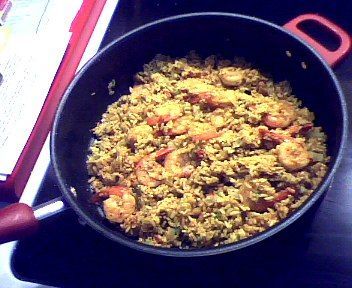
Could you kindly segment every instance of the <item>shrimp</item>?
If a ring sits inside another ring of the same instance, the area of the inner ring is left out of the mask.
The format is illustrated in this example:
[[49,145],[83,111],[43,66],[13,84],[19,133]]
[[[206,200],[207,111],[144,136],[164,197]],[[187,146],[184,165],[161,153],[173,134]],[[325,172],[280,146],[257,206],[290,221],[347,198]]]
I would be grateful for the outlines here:
[[288,128],[289,133],[294,137],[298,135],[302,135],[304,136],[314,127],[312,123],[308,123],[301,126],[297,125],[292,125],[292,126]]
[[296,114],[294,108],[291,104],[286,101],[282,101],[279,107],[278,111],[268,113],[263,116],[262,120],[265,125],[271,128],[285,128],[289,126],[296,118]]
[[175,148],[165,148],[144,157],[137,163],[136,168],[136,176],[139,183],[146,186],[151,187],[155,187],[159,186],[162,182],[162,174],[164,167],[156,161],[163,160],[167,154],[172,152]]
[[242,185],[241,190],[241,194],[243,199],[243,203],[246,205],[253,211],[260,213],[266,212],[268,208],[273,208],[275,204],[282,201],[286,199],[290,196],[292,195],[292,196],[296,195],[297,191],[294,189],[290,187],[288,187],[277,192],[273,195],[273,200],[267,200],[263,198],[257,198],[255,201],[251,195],[252,192],[256,192],[254,187],[247,182]]
[[159,106],[154,109],[154,114],[155,116],[147,118],[147,124],[153,126],[159,124],[165,123],[178,118],[182,115],[183,111],[181,105],[177,103],[170,101]]
[[113,195],[121,197],[125,194],[132,194],[132,189],[124,186],[116,185],[118,186],[113,186],[105,188],[99,191],[98,194],[100,197],[104,197],[108,198],[109,196]]
[[209,123],[194,123],[195,124],[190,127],[188,133],[192,138],[193,141],[196,142],[208,140],[219,137],[223,134],[217,132],[216,128]]
[[126,138],[127,142],[130,147],[134,147],[135,143],[137,142],[138,138],[146,138],[144,139],[152,138],[153,128],[146,124],[141,124],[130,129],[127,134]]
[[102,189],[97,193],[94,194],[91,199],[91,202],[95,204],[99,204],[104,200],[108,198],[112,195],[122,197],[122,195],[128,193],[132,193],[132,190],[129,188],[125,186],[117,185],[118,186],[113,186]]
[[173,121],[172,126],[172,128],[171,128],[167,131],[164,133],[167,135],[173,136],[180,135],[187,133],[188,130],[190,125],[192,124],[190,116],[183,116]]
[[251,197],[252,189],[248,187],[244,187],[247,185],[243,184],[241,188],[242,188],[240,193],[241,193],[243,201],[241,201],[253,211],[261,213],[261,212],[265,212],[269,206],[266,200],[262,198],[256,199],[258,200],[253,200]]
[[206,92],[202,92],[202,93],[188,95],[187,100],[188,101],[193,104],[200,103],[206,103],[209,107],[214,108],[223,108],[231,106],[233,106],[233,103],[230,98],[226,95],[222,93],[215,94],[215,93]]
[[166,156],[164,164],[165,170],[171,174],[176,177],[189,177],[192,173],[194,169],[194,167],[190,164],[190,160],[191,160],[188,154],[189,153],[183,153],[178,150],[175,150]]
[[237,86],[243,83],[244,79],[245,79],[243,73],[235,68],[236,67],[225,67],[227,68],[222,68],[219,73],[219,77],[221,81],[224,86],[231,86],[229,87]]
[[210,119],[210,121],[213,126],[217,128],[221,128],[225,126],[226,125],[226,121],[224,117],[224,116],[220,115],[222,114],[222,111],[216,110],[211,114]]
[[298,135],[305,135],[313,128],[313,124],[312,123],[308,123],[302,126],[294,125],[293,125],[288,128],[287,131],[290,135],[286,135],[270,131],[266,128],[259,127],[259,134],[260,135],[264,145],[267,149],[271,149],[285,141],[294,141],[294,137]]
[[288,136],[270,131],[266,128],[266,129],[263,128],[259,128],[259,133],[261,137],[262,141],[263,144],[266,149],[271,149],[275,147],[277,145],[287,140],[291,140],[292,138]]
[[136,167],[136,176],[139,183],[146,186],[151,187],[156,187],[160,185],[161,183],[161,178],[158,176],[161,175],[162,171],[163,168],[161,164],[157,163],[152,157],[147,156],[145,157],[139,161]]
[[297,141],[286,141],[277,146],[277,153],[278,161],[289,171],[294,171],[302,169],[309,165],[312,159],[306,147],[305,143],[301,143]]
[[103,201],[103,208],[106,216],[109,221],[119,223],[123,223],[124,219],[135,212],[136,208],[136,200],[130,188],[119,186],[110,187],[105,189],[105,192],[111,193],[108,199]]

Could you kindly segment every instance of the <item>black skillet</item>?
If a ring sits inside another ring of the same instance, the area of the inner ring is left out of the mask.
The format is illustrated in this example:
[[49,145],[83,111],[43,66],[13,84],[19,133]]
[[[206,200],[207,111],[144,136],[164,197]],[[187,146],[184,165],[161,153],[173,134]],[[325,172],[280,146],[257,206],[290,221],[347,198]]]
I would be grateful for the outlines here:
[[[38,219],[61,210],[68,205],[77,213],[79,217],[98,232],[119,243],[144,252],[170,256],[190,257],[218,254],[240,249],[263,240],[278,232],[295,221],[311,207],[327,188],[340,162],[346,137],[348,123],[344,96],[339,84],[330,66],[334,65],[348,53],[351,43],[347,33],[323,17],[311,13],[297,17],[283,27],[255,18],[236,14],[208,12],[182,15],[159,20],[136,29],[116,40],[94,56],[79,72],[66,90],[57,112],[51,136],[51,159],[63,197],[33,209],[24,204],[13,204],[0,211],[0,243],[17,239],[34,231],[38,225]],[[175,248],[160,248],[139,243],[108,223],[97,207],[90,202],[91,194],[87,181],[88,177],[85,161],[92,136],[91,130],[100,119],[109,104],[117,100],[119,96],[128,92],[128,88],[133,85],[133,75],[138,71],[158,53],[174,56],[183,56],[191,50],[195,50],[203,56],[219,54],[229,58],[241,56],[262,70],[271,74],[276,81],[287,80],[291,83],[295,95],[311,110],[316,113],[316,124],[323,127],[328,136],[328,152],[331,157],[328,173],[320,185],[306,202],[288,218],[264,232],[247,239],[231,244],[207,248],[183,250]],[[334,51],[330,51],[301,30],[302,24],[308,21],[321,25],[339,38],[339,47]],[[109,95],[107,85],[114,78],[117,84],[115,95]]]

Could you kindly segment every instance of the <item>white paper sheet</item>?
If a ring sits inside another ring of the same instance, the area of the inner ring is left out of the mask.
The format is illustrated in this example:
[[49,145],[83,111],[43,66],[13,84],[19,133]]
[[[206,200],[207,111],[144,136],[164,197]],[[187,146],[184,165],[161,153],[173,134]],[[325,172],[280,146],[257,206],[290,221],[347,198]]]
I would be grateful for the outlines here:
[[51,0],[12,0],[13,5],[4,26],[11,27],[16,35],[30,35],[35,34],[40,24],[40,21],[43,16],[50,1]]
[[0,109],[0,174],[11,174],[19,156],[30,134],[44,102],[67,45],[70,36],[67,32],[66,34],[40,38],[42,37],[32,37],[26,40],[25,46],[20,44],[13,43],[11,51],[7,53],[2,53],[0,61],[0,70],[3,75],[3,82],[0,87],[0,98],[1,102]]
[[0,181],[5,179],[7,175],[11,174],[16,163],[27,141],[41,109],[66,49],[71,35],[69,28],[82,3],[81,0],[14,0],[14,7],[10,14],[8,20],[3,27],[11,32],[10,37],[6,37],[5,45],[0,44],[0,72],[3,76],[3,81],[0,87]]

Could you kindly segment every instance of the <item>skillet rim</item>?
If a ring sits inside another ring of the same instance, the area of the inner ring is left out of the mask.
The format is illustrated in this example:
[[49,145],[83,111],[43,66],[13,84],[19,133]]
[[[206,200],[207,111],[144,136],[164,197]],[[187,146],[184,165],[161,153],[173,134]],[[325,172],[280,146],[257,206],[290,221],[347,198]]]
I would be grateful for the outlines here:
[[[315,50],[311,46],[289,31],[280,26],[265,20],[258,18],[241,14],[222,12],[200,12],[198,13],[189,13],[163,18],[138,27],[116,39],[94,55],[79,71],[66,89],[58,107],[54,120],[53,127],[50,139],[50,153],[55,175],[64,198],[73,209],[79,217],[95,230],[112,240],[131,248],[144,252],[165,256],[184,257],[210,256],[238,250],[255,244],[277,233],[294,222],[304,214],[321,196],[327,189],[341,161],[347,138],[348,124],[347,108],[344,94],[340,85],[334,73],[331,68]],[[76,84],[85,72],[87,70],[116,44],[150,27],[163,23],[185,18],[198,17],[205,17],[228,17],[242,19],[259,23],[266,26],[270,29],[275,29],[293,38],[307,49],[307,53],[311,53],[317,58],[328,73],[334,84],[337,93],[336,97],[339,102],[342,113],[342,120],[341,141],[336,158],[330,169],[320,185],[320,187],[314,191],[308,200],[287,218],[270,228],[260,233],[237,242],[214,247],[187,249],[157,247],[138,242],[132,239],[125,239],[115,233],[110,229],[95,222],[76,202],[65,182],[61,175],[61,171],[56,156],[56,138],[57,132],[61,118],[61,113],[65,106],[67,100]]]

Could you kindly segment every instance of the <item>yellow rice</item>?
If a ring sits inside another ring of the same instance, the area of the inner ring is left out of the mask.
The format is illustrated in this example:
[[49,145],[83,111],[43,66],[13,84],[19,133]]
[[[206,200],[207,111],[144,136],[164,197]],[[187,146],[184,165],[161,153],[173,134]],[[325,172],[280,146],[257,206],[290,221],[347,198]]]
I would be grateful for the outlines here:
[[[268,128],[263,123],[263,116],[273,111],[284,101],[294,107],[296,117],[290,126],[301,126],[313,122],[314,116],[292,93],[288,82],[276,83],[241,59],[230,61],[214,55],[201,59],[194,51],[183,58],[174,59],[168,56],[158,55],[135,76],[136,85],[130,89],[130,94],[123,96],[109,107],[93,131],[96,138],[87,161],[88,170],[91,176],[90,183],[96,194],[108,187],[119,185],[131,188],[138,203],[134,212],[124,217],[122,223],[117,223],[126,233],[138,237],[139,241],[152,245],[167,247],[179,247],[183,248],[213,246],[235,242],[263,231],[287,217],[305,201],[319,184],[326,173],[328,160],[326,153],[326,137],[320,127],[314,127],[305,135],[295,135],[295,140],[305,144],[311,158],[307,167],[293,171],[286,169],[278,159],[277,146],[266,147],[260,133],[262,128],[281,135],[289,135],[289,128]],[[160,184],[155,187],[149,187],[140,183],[136,176],[136,165],[144,157],[167,147],[182,149],[184,154],[202,150],[203,155],[190,175],[185,177],[176,177],[168,171],[149,171],[151,176],[158,179]],[[175,124],[174,120],[155,125],[147,125],[146,118],[155,117],[156,109],[166,103],[180,107],[183,116],[189,116],[189,121],[195,130],[200,123],[209,123],[215,109],[220,117],[215,121],[220,136],[205,141],[195,141],[188,133],[175,136],[166,134]],[[251,190],[250,198],[254,201],[263,201],[271,204],[276,194],[286,187],[293,187],[297,193],[277,202],[261,212],[253,211],[243,197],[244,188]],[[203,102],[191,103],[188,99],[189,95],[196,95],[205,91],[230,98],[233,105],[214,109]],[[225,67],[232,67],[243,76],[241,84],[233,87],[225,87],[219,77],[219,71]],[[136,136],[132,147],[128,140],[131,134]],[[120,201],[117,196],[112,196],[116,201]]]

